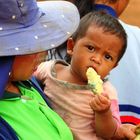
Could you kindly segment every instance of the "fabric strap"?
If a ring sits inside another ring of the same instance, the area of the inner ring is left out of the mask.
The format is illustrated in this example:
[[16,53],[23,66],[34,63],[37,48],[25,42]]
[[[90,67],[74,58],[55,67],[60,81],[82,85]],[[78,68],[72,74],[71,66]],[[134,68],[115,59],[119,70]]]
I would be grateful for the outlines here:
[[0,57],[0,98],[2,98],[5,88],[6,84],[7,84],[9,77],[9,73],[11,72],[12,66],[14,60],[14,56],[7,56],[5,57]]
[[100,11],[101,10],[105,11],[109,14],[115,17],[117,17],[117,15],[116,11],[112,8],[106,5],[100,4],[96,4],[94,7],[95,11]]

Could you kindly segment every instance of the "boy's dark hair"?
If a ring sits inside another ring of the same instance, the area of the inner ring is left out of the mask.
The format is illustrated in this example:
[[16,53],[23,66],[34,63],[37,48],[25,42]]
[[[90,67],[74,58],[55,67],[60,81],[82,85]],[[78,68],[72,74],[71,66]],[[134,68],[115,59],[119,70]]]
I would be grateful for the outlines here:
[[75,41],[85,36],[86,33],[89,27],[89,26],[94,25],[100,28],[102,28],[105,33],[109,33],[115,35],[122,40],[123,44],[121,52],[119,56],[118,61],[121,59],[125,52],[127,47],[127,37],[126,33],[124,29],[117,19],[110,15],[102,11],[99,11],[95,12],[91,12],[86,15],[82,18],[81,19],[78,29],[76,31],[72,36],[73,40]]

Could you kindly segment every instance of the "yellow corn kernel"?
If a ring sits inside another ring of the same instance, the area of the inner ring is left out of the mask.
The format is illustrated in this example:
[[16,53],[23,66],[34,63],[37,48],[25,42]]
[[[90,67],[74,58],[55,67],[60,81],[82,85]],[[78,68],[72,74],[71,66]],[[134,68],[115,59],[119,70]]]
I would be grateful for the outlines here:
[[86,75],[88,80],[88,84],[91,89],[93,93],[97,94],[101,94],[103,90],[103,82],[100,77],[93,68],[89,67],[87,70]]

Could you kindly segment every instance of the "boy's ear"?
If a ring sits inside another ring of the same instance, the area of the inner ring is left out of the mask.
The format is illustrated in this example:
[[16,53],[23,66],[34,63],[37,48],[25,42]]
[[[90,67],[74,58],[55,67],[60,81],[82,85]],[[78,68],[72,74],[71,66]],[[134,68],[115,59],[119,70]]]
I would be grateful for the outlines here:
[[71,57],[73,53],[74,43],[74,42],[72,38],[69,38],[67,41],[67,55],[68,53]]

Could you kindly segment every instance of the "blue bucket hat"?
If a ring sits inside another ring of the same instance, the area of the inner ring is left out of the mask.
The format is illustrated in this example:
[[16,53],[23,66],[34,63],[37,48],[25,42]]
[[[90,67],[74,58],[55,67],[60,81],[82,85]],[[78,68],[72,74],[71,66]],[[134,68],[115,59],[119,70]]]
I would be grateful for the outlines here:
[[79,13],[76,7],[72,3],[65,1],[47,1],[37,2],[34,0],[0,0],[0,76],[0,97],[1,97],[8,79],[9,75],[15,55],[22,55],[35,53],[40,52],[54,48],[60,45],[70,37],[74,33],[78,26],[80,20]]
[[54,48],[58,46],[64,42],[76,29],[79,23],[79,14],[77,9],[72,3],[65,1],[50,1],[38,2],[37,4],[35,0],[0,0],[0,56],[18,55],[29,54],[43,51]]

